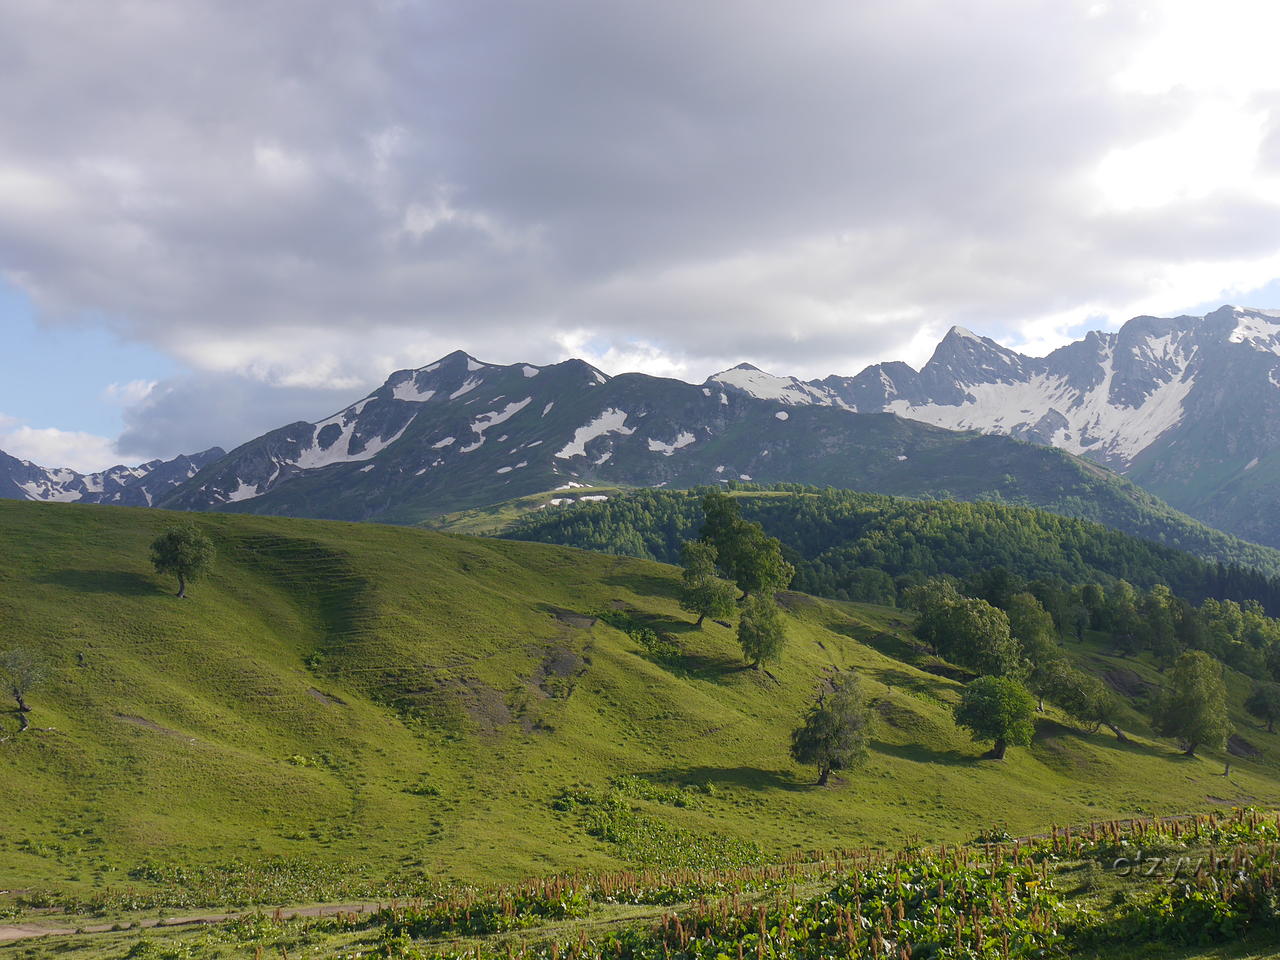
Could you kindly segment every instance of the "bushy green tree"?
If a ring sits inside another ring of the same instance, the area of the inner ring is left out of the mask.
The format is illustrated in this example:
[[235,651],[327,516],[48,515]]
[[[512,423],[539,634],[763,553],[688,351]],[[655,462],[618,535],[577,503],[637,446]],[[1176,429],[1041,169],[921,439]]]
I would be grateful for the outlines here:
[[1274,724],[1280,717],[1280,684],[1268,681],[1263,681],[1256,684],[1244,704],[1247,711],[1254,716],[1266,722],[1268,732],[1275,733]]
[[755,669],[759,669],[762,663],[779,659],[785,640],[785,631],[782,616],[776,601],[767,594],[755,594],[748,597],[742,607],[737,634],[744,658]]
[[719,567],[740,589],[744,599],[755,593],[773,593],[788,586],[795,575],[794,567],[784,559],[780,540],[767,535],[760,523],[742,520],[736,499],[725,493],[711,492],[703,498],[704,521],[700,537],[715,548]]
[[939,579],[908,589],[904,594],[904,605],[919,612],[913,632],[940,656],[983,674],[1016,676],[1025,672],[1026,666],[1020,643],[1011,635],[1008,615],[983,600],[961,595],[951,580]]
[[983,676],[964,686],[960,703],[956,705],[954,712],[957,724],[969,730],[975,740],[994,742],[990,755],[993,759],[1004,759],[1008,745],[1030,746],[1034,731],[1035,704],[1025,687],[1017,681],[1007,677]]
[[795,574],[794,567],[784,559],[779,540],[767,535],[758,523],[744,522],[739,526],[728,561],[731,575],[744,597],[762,593],[770,595],[788,587]]
[[212,566],[215,554],[212,542],[191,523],[170,528],[151,544],[151,558],[155,569],[158,573],[175,575],[178,580],[177,596],[184,599],[188,581],[196,581],[206,574]]
[[855,767],[865,761],[872,717],[855,674],[846,674],[835,682],[831,692],[823,695],[809,709],[802,724],[792,734],[791,755],[798,763],[818,767],[818,785],[826,786],[831,772]]
[[1165,689],[1156,704],[1154,720],[1157,729],[1162,735],[1176,739],[1183,747],[1185,756],[1194,756],[1197,748],[1202,745],[1220,749],[1224,747],[1230,728],[1226,705],[1226,694],[1221,665],[1203,651],[1190,651],[1178,657],[1171,670],[1167,672]]
[[684,546],[682,554],[682,585],[679,603],[682,609],[697,615],[696,626],[700,628],[706,617],[718,618],[731,616],[735,609],[736,585],[718,577],[716,549],[712,544],[702,541],[687,541]]

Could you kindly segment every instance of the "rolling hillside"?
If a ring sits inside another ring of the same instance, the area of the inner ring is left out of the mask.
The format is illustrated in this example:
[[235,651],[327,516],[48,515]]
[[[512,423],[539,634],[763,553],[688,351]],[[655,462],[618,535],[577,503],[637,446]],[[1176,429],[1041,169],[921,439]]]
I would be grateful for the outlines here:
[[[1250,681],[1229,673],[1235,723],[1256,754],[1235,760],[1227,779],[1220,758],[1179,760],[1170,745],[1154,742],[1137,712],[1126,717],[1134,744],[1079,732],[1051,711],[1040,719],[1036,745],[995,763],[952,724],[949,707],[958,689],[906,640],[900,611],[785,594],[789,647],[772,676],[742,670],[731,631],[715,624],[694,632],[676,605],[674,568],[545,545],[476,539],[394,527],[221,514],[188,517],[144,509],[5,502],[0,504],[2,646],[34,649],[49,665],[48,681],[30,693],[33,730],[20,735],[11,712],[0,712],[0,887],[53,903],[133,889],[129,903],[163,903],[179,889],[192,901],[280,903],[405,891],[445,878],[506,878],[660,860],[668,865],[742,862],[835,845],[967,838],[997,820],[1018,833],[1049,823],[1198,809],[1227,802],[1280,803],[1280,738],[1260,732],[1239,708]],[[787,759],[787,736],[825,675],[848,668],[862,675],[878,715],[870,764],[829,789]],[[147,543],[173,521],[194,520],[217,544],[216,571],[182,602],[148,567]],[[1089,643],[1070,645],[1078,661],[1141,686],[1160,679],[1144,662],[1111,660]],[[593,615],[649,624],[677,645],[679,656],[663,657]],[[588,798],[610,790],[622,799],[593,813]]]

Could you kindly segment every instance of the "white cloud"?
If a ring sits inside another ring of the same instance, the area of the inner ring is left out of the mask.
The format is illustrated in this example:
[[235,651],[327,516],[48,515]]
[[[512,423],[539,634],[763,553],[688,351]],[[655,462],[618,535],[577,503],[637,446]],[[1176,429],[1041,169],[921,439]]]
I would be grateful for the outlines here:
[[67,431],[55,428],[34,428],[20,423],[14,418],[0,414],[0,448],[13,457],[47,467],[68,467],[79,472],[93,472],[119,464],[121,460],[111,439],[83,432]]
[[110,403],[123,406],[132,406],[140,403],[145,400],[158,383],[154,380],[139,379],[123,383],[114,382],[109,384],[103,391],[103,399]]

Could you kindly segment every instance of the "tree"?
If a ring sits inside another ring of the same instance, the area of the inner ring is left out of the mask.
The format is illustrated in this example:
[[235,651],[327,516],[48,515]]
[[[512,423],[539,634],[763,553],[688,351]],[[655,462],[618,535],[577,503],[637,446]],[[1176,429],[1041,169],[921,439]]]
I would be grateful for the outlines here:
[[1175,616],[1177,604],[1168,587],[1157,584],[1141,599],[1137,607],[1137,632],[1140,646],[1152,652],[1158,660],[1165,664],[1171,661],[1178,652],[1177,622]]
[[914,635],[937,653],[944,642],[950,611],[962,599],[950,580],[936,579],[906,589],[903,594],[903,603],[907,608],[915,610],[918,615],[913,630]]
[[806,713],[803,723],[792,734],[791,756],[799,763],[819,767],[818,786],[826,786],[832,771],[850,769],[865,761],[871,721],[870,713],[855,674],[846,674],[834,683],[834,688],[829,694],[821,695]]
[[682,588],[679,602],[682,609],[697,615],[696,626],[700,628],[706,617],[727,617],[735,611],[735,585],[717,576],[717,564],[716,549],[711,543],[702,541],[689,541],[684,544],[682,552]]
[[789,585],[795,574],[795,568],[784,559],[780,541],[767,535],[761,524],[741,519],[736,499],[721,492],[711,492],[703,500],[704,521],[700,537],[715,548],[719,566],[729,578],[734,581],[742,592],[742,600],[754,593],[773,593]]
[[961,701],[954,709],[957,724],[968,729],[977,741],[994,741],[989,757],[1003,760],[1008,745],[1030,746],[1034,731],[1035,704],[1031,696],[1022,684],[1008,677],[987,676],[978,678],[964,687]]
[[763,662],[779,659],[785,639],[783,621],[777,604],[772,597],[764,594],[756,594],[748,597],[743,605],[737,635],[745,659],[757,671]]
[[1274,725],[1276,720],[1280,719],[1280,684],[1264,681],[1256,684],[1246,701],[1244,705],[1247,712],[1267,723],[1267,732],[1275,733]]
[[1043,697],[1048,694],[1051,666],[1063,655],[1058,641],[1057,630],[1052,617],[1033,594],[1024,592],[1016,594],[1009,598],[1006,612],[1012,637],[1017,640],[1029,665],[1027,684],[1037,697],[1037,709],[1043,711]]
[[795,568],[783,558],[780,541],[767,535],[762,526],[753,522],[743,522],[738,528],[729,560],[733,578],[745,598],[756,593],[772,594],[787,587],[795,576]]
[[13,648],[0,653],[0,679],[4,687],[16,702],[21,730],[27,730],[29,723],[27,715],[31,709],[26,701],[26,694],[43,680],[44,674],[43,664],[37,656],[25,648]]
[[155,570],[161,574],[171,573],[177,576],[179,588],[176,595],[180,598],[185,598],[187,582],[197,580],[207,573],[214,559],[214,548],[212,542],[191,523],[169,529],[151,544],[151,557]]
[[1221,666],[1203,651],[1189,651],[1178,657],[1167,676],[1167,685],[1156,705],[1154,722],[1161,735],[1177,739],[1184,748],[1184,755],[1191,757],[1200,745],[1223,748],[1230,729],[1226,706],[1226,693]]
[[983,600],[965,597],[952,607],[938,652],[947,659],[985,675],[1002,676],[1018,676],[1025,672],[1026,663],[1022,657],[1021,643],[1011,636],[1008,618],[1005,613]]
[[1102,726],[1106,726],[1120,742],[1130,742],[1119,726],[1117,720],[1121,704],[1118,697],[1098,678],[1071,667],[1065,660],[1054,661],[1045,678],[1045,695],[1055,702],[1068,716],[1087,727],[1090,732],[1095,732]]

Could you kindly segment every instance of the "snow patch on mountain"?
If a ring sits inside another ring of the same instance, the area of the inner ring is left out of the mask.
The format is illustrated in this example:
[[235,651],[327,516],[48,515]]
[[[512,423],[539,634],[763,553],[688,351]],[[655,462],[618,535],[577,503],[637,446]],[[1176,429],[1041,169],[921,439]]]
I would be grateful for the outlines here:
[[513,401],[500,410],[491,411],[477,417],[471,424],[471,429],[479,437],[475,442],[459,448],[459,453],[466,453],[474,451],[484,444],[484,432],[494,426],[505,422],[525,408],[531,401],[533,397],[527,397],[520,401]]
[[458,389],[449,395],[450,400],[456,399],[475,389],[483,383],[483,378],[471,377],[466,380]]
[[[399,439],[414,419],[416,414],[391,436],[363,438],[363,445],[357,452],[351,449],[357,440],[356,433],[360,420],[335,417],[316,424],[311,445],[290,462],[299,469],[308,470],[345,462],[358,462],[370,459]],[[321,446],[320,437],[330,425],[340,425],[340,433],[326,445]]]
[[659,452],[668,457],[673,455],[676,451],[697,441],[694,435],[687,431],[681,431],[674,440],[669,443],[650,438],[646,441],[650,452]]
[[[586,446],[590,441],[610,433],[624,435],[632,435],[635,429],[624,426],[629,415],[624,411],[615,408],[611,408],[604,411],[589,423],[577,428],[571,441],[555,454],[555,458],[568,459],[586,454]],[[603,463],[599,459],[596,464]]]
[[1257,349],[1280,355],[1280,311],[1237,311],[1238,321],[1228,340],[1233,343],[1245,343]]
[[259,496],[258,485],[247,483],[237,478],[238,486],[233,490],[227,493],[225,502],[238,502]]
[[425,402],[436,394],[435,389],[421,390],[416,384],[415,379],[411,377],[393,388],[393,395],[395,399],[412,402]]

